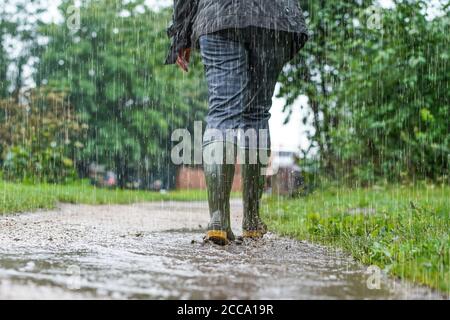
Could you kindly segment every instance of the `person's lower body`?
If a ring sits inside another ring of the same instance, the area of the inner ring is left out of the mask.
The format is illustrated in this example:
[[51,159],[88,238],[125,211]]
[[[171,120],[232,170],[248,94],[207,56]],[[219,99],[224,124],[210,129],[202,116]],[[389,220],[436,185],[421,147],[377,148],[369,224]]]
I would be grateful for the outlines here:
[[211,219],[207,233],[207,238],[217,243],[222,244],[234,239],[230,224],[229,200],[234,174],[234,169],[238,153],[241,164],[244,209],[243,228],[243,237],[260,238],[267,229],[260,217],[260,203],[265,182],[264,169],[268,163],[270,149],[269,118],[273,95],[278,76],[286,61],[289,53],[288,37],[272,31],[252,28],[245,29],[225,30],[200,37],[200,46],[209,92],[209,108],[206,131],[203,139],[204,157],[204,169],[206,178]]

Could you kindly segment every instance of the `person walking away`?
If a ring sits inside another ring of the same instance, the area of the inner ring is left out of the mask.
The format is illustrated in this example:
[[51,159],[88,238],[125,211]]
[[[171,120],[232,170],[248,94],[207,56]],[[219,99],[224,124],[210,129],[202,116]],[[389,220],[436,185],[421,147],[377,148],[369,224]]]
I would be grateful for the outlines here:
[[[230,195],[234,174],[237,149],[241,152],[243,162],[241,166],[244,210],[243,238],[261,238],[268,230],[260,217],[260,204],[265,182],[264,169],[267,165],[267,156],[270,152],[269,117],[272,101],[277,79],[285,64],[293,58],[308,40],[307,29],[302,11],[297,0],[174,0],[173,22],[167,31],[172,43],[165,64],[176,64],[187,73],[189,67],[191,48],[199,49],[204,66],[209,95],[209,109],[206,121],[206,132],[214,132],[214,134],[205,134],[203,140],[203,153],[216,155],[213,161],[204,161],[204,169],[207,186],[210,217],[206,238],[217,244],[224,245],[235,239],[230,223]],[[237,140],[237,135],[230,135],[229,132],[250,132],[256,133]]]

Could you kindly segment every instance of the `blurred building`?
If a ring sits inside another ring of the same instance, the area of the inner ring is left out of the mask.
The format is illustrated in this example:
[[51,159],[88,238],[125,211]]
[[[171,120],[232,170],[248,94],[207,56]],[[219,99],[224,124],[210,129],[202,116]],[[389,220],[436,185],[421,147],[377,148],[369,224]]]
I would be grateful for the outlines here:
[[296,195],[303,184],[303,180],[300,167],[298,165],[298,157],[296,153],[291,151],[276,151],[272,153],[271,161],[267,171],[267,188],[270,193],[274,195],[282,195],[291,196]]
[[117,177],[115,173],[111,171],[107,171],[105,166],[94,163],[91,163],[88,168],[88,174],[91,184],[100,187],[108,187],[112,188],[117,186]]
[[[206,183],[204,174],[202,166],[180,166],[177,171],[176,182],[176,189],[182,190],[191,189],[195,189],[206,190]],[[241,185],[241,172],[239,164],[236,168],[232,189],[232,191],[237,192],[242,190]]]

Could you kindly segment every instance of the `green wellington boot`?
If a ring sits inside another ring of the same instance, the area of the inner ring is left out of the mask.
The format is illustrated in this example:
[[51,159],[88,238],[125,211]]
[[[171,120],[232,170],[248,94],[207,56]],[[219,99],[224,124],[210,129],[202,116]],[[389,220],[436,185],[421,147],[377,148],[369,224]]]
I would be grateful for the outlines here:
[[265,176],[260,171],[265,167],[258,162],[257,164],[249,164],[248,158],[246,155],[246,160],[244,164],[241,165],[243,193],[244,214],[243,221],[243,238],[260,238],[267,233],[267,227],[260,217],[260,202],[263,194],[265,182]]
[[206,239],[220,245],[224,245],[236,239],[231,229],[230,208],[230,196],[235,170],[234,159],[232,164],[226,163],[226,153],[235,150],[234,144],[225,144],[221,142],[208,145],[208,148],[223,148],[223,160],[221,164],[211,163],[213,164],[205,163],[204,166],[204,170],[207,187],[209,208],[211,220],[210,221],[207,232]]

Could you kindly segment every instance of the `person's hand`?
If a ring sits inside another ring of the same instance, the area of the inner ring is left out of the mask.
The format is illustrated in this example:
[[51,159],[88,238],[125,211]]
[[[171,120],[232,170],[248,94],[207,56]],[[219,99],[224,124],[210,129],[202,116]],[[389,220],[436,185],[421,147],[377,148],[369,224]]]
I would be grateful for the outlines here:
[[190,59],[191,50],[190,48],[180,49],[176,62],[176,63],[183,71],[188,72],[189,65]]

